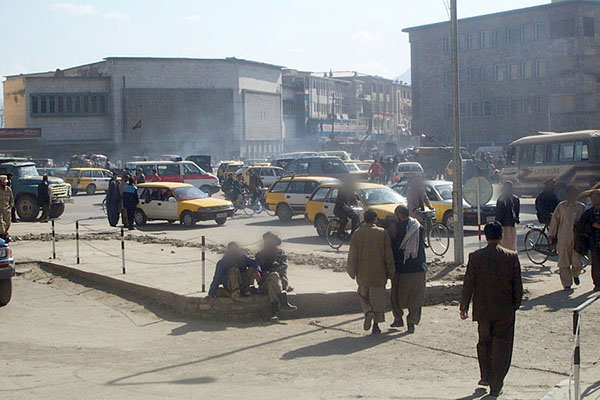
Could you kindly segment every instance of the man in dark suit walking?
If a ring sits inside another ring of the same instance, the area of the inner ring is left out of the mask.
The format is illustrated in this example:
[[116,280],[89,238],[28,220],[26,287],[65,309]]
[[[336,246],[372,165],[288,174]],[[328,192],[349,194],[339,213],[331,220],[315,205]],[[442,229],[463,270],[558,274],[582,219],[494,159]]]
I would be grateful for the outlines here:
[[488,246],[470,254],[463,285],[462,297],[460,305],[460,316],[463,320],[468,318],[469,303],[473,300],[473,320],[478,322],[479,341],[477,345],[477,350],[481,376],[480,385],[490,387],[490,394],[498,397],[501,393],[504,379],[510,367],[513,345],[515,321],[515,312],[520,306],[523,294],[520,264],[516,252],[503,248],[500,244],[502,237],[502,226],[497,221],[486,225],[484,230]]

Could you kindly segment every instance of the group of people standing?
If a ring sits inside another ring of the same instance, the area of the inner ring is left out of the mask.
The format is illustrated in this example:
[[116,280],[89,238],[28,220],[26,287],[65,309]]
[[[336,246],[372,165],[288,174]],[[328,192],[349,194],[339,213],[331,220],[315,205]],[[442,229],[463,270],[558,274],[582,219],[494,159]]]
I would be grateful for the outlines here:
[[[135,182],[128,169],[125,169],[120,179],[118,173],[114,172],[109,184],[106,196],[106,203],[107,215],[110,226],[116,227],[121,216],[123,226],[130,230],[134,229],[135,214],[139,200],[137,189]],[[145,177],[139,171],[137,175],[138,183],[145,183]]]
[[386,286],[388,279],[392,281],[391,302],[394,320],[390,327],[404,327],[404,309],[409,310],[406,321],[408,333],[413,333],[421,318],[421,311],[424,301],[427,268],[425,254],[424,232],[419,222],[409,215],[408,207],[401,205],[395,208],[396,221],[385,230],[377,226],[378,217],[375,211],[369,210],[364,213],[365,224],[358,228],[352,237],[348,256],[347,269],[349,276],[357,281],[360,303],[364,313],[363,329],[372,331],[375,335],[381,333],[380,323],[385,321],[384,311],[387,303]]

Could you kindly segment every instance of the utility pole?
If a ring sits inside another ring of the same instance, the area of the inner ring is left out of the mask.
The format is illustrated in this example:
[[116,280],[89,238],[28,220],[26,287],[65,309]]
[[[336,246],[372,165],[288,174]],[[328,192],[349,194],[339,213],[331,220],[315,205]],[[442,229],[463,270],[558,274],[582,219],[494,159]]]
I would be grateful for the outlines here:
[[335,104],[334,89],[334,85],[332,88],[331,96],[332,100],[331,111],[331,139],[332,149],[330,150],[336,150],[335,147]]
[[460,120],[459,111],[458,53],[457,32],[457,0],[450,0],[451,26],[451,51],[452,75],[453,119],[454,117],[453,126],[454,147],[453,156],[453,186],[454,242],[454,261],[458,264],[464,264],[464,240],[463,217],[462,169],[462,164],[460,135],[459,124]]

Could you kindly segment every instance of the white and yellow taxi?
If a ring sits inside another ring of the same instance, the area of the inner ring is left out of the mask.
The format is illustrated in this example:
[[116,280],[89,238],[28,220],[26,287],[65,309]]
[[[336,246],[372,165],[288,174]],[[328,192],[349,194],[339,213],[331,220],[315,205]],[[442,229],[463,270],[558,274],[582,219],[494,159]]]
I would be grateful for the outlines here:
[[[394,210],[399,205],[406,205],[406,199],[402,196],[387,186],[378,184],[361,182],[356,184],[356,195],[361,207],[363,211],[372,210],[376,212],[381,225],[384,226],[394,217]],[[334,217],[334,208],[341,185],[340,183],[332,183],[320,185],[312,195],[306,205],[306,211],[305,216],[315,227],[319,236],[325,237],[326,226],[329,220]]]
[[84,191],[90,195],[98,191],[104,191],[108,190],[109,182],[112,177],[112,172],[106,169],[100,168],[70,168],[63,178],[67,183],[71,184],[73,196],[80,191]]
[[206,193],[192,185],[183,183],[171,182],[153,182],[138,185],[139,204],[135,216],[135,223],[141,226],[150,220],[165,220],[171,223],[179,221],[187,227],[192,227],[199,221],[206,221],[213,220],[219,225],[225,224],[227,218],[232,216],[234,211],[233,204],[228,201],[210,197]]

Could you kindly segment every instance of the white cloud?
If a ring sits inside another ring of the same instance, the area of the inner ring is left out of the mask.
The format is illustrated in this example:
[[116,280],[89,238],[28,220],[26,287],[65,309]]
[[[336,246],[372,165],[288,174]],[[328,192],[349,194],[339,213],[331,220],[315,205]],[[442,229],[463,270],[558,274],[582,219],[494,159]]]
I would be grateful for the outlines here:
[[363,31],[359,31],[353,33],[349,35],[348,39],[354,41],[360,41],[365,43],[369,43],[374,42],[380,40],[383,36],[382,34],[377,32]]
[[131,15],[122,13],[117,12],[107,12],[102,14],[102,17],[106,19],[119,20],[129,20]]
[[289,52],[299,54],[305,54],[307,52],[305,47],[294,47],[289,49]]
[[200,20],[200,16],[195,14],[189,14],[191,15],[187,15],[184,19],[188,21],[196,21]]
[[69,14],[78,15],[90,15],[95,13],[96,11],[92,5],[88,4],[80,4],[72,3],[59,2],[51,4],[53,9],[63,11]]

